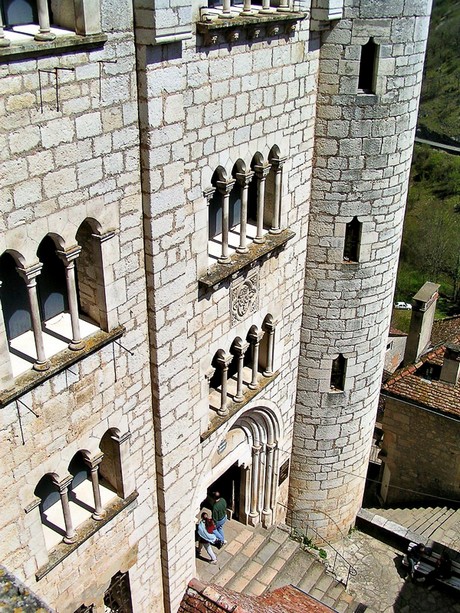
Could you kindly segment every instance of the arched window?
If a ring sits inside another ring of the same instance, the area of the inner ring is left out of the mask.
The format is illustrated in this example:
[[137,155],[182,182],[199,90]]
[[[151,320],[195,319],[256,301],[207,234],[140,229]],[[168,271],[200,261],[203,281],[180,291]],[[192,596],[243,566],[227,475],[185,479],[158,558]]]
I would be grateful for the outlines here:
[[[60,480],[56,474],[46,474],[40,481],[35,490],[36,497],[40,499],[39,509],[44,533],[45,543],[48,549],[52,549],[62,541],[72,544],[78,538],[75,528],[91,518],[97,521],[103,519],[105,513],[104,509],[111,501],[115,499],[118,493],[107,479],[103,477],[99,481],[99,469],[103,459],[103,453],[93,456],[86,451],[79,451],[73,457],[68,468],[68,473],[64,479]],[[110,464],[110,458],[104,468],[104,475],[112,474],[116,485],[117,474],[121,476],[120,458],[112,454],[112,469],[107,468]],[[115,466],[118,473],[113,471]]]
[[228,399],[227,395],[228,375],[228,370],[233,358],[232,354],[228,353],[224,349],[219,349],[214,356],[212,363],[212,368],[215,370],[210,378],[209,390],[210,406],[215,409],[220,416],[228,415]]
[[362,46],[359,71],[358,90],[364,93],[375,93],[376,66],[377,60],[377,46],[371,37],[366,44]]
[[0,0],[0,7],[2,11],[5,27],[12,27],[20,25],[25,25],[38,23],[38,16],[36,0]]
[[69,306],[67,293],[65,273],[64,265],[61,259],[57,256],[56,247],[50,236],[46,236],[39,245],[37,255],[43,266],[41,273],[37,278],[41,317],[43,321],[49,320],[67,311]]
[[102,438],[99,446],[103,454],[103,457],[99,467],[99,480],[101,488],[111,491],[121,498],[123,498],[130,492],[126,492],[125,485],[123,479],[123,470],[121,454],[120,437],[116,430],[111,429],[106,432]]
[[35,496],[40,499],[39,510],[43,528],[45,543],[48,550],[57,545],[66,535],[66,530],[60,492],[56,475],[53,475],[48,473],[41,478],[34,491]]
[[361,239],[362,224],[355,216],[346,226],[344,245],[343,258],[345,261],[358,262],[359,260],[360,245]]
[[80,226],[76,235],[76,240],[81,249],[80,255],[76,260],[76,275],[78,291],[78,302],[80,315],[89,323],[97,324],[98,327],[108,331],[106,308],[106,304],[104,286],[102,254],[101,253],[101,244],[98,236],[94,234],[93,229],[89,221],[85,220]]
[[30,309],[26,285],[16,270],[16,263],[12,256],[8,253],[4,253],[0,258],[0,298],[7,337],[9,342],[32,329]]
[[209,201],[209,223],[208,227],[209,233],[209,239],[212,240],[218,238],[222,233],[222,203],[220,195],[217,191],[214,191]]

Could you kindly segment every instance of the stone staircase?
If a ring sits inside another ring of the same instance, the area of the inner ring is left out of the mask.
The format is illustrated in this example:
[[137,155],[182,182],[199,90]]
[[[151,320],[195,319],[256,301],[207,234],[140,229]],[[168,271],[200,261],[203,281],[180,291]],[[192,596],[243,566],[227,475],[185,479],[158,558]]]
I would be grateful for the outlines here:
[[284,527],[273,527],[267,530],[260,527],[255,529],[233,521],[226,524],[225,532],[229,543],[217,552],[218,565],[211,565],[204,558],[205,552],[202,559],[197,558],[197,573],[201,581],[228,588],[240,593],[251,595],[259,595],[291,583],[340,613],[353,613],[357,610],[372,613],[370,609],[358,604],[335,577],[327,571],[327,566],[314,555],[302,549],[298,543],[290,539],[288,529]]
[[394,522],[404,527],[426,539],[431,539],[456,550],[460,550],[460,509],[455,510],[445,507],[427,507],[425,508],[368,508],[367,511],[385,518]]

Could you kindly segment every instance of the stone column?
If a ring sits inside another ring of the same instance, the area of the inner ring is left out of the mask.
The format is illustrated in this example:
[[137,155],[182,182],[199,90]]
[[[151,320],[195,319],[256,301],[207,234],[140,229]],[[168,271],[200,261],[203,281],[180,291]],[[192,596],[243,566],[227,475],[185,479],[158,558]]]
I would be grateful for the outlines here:
[[243,11],[239,14],[245,16],[249,16],[254,14],[252,10],[251,9],[251,0],[244,0],[243,9]]
[[273,513],[276,503],[276,498],[278,485],[279,463],[279,448],[277,442],[274,443],[273,458],[273,466],[271,484],[271,494],[270,507]]
[[98,473],[99,467],[104,455],[103,453],[99,453],[97,456],[91,457],[85,454],[83,456],[84,461],[90,470],[90,476],[93,492],[95,506],[95,510],[92,514],[92,518],[98,521],[103,519],[105,513],[102,505]]
[[[11,361],[9,358],[9,346],[3,315],[3,311],[0,304],[0,355],[4,356],[0,363],[0,389],[8,389],[14,385],[11,365]],[[0,280],[0,291],[3,283]]]
[[256,165],[254,168],[258,183],[257,196],[257,231],[254,240],[255,243],[263,243],[265,240],[263,233],[264,221],[265,188],[265,181],[270,169],[269,165]]
[[259,474],[260,454],[261,447],[258,440],[257,443],[252,446],[252,459],[251,482],[251,488],[250,511],[248,519],[248,523],[253,526],[257,526],[259,519],[259,514],[257,509],[258,505]]
[[72,340],[69,346],[70,349],[76,351],[84,348],[85,344],[81,339],[78,308],[78,300],[76,287],[75,268],[75,261],[81,252],[81,247],[76,246],[66,251],[57,251],[57,255],[63,262],[65,266],[65,273],[70,315],[71,319],[72,333]]
[[68,488],[72,480],[72,476],[69,476],[59,482],[54,482],[57,487],[58,487],[60,496],[64,519],[66,533],[63,539],[64,542],[70,544],[75,542],[77,537],[76,531],[73,527],[71,515],[70,510],[68,494]]
[[227,383],[228,367],[232,360],[233,356],[221,349],[217,353],[216,358],[216,362],[217,366],[221,371],[221,404],[218,410],[218,416],[224,416],[228,415],[229,409],[228,410],[227,391]]
[[[280,215],[281,209],[282,187],[282,168],[286,159],[287,158],[277,158],[270,161],[275,174],[275,188],[273,212],[272,224],[270,230],[270,234],[277,234],[281,232]],[[280,8],[277,10],[281,10],[281,6]]]
[[221,257],[217,260],[221,263],[226,263],[230,262],[228,245],[229,227],[229,199],[231,190],[236,180],[232,179],[231,180],[221,181],[217,181],[217,187],[223,198],[222,207],[222,246]]
[[258,368],[259,354],[260,342],[264,334],[264,330],[258,330],[257,326],[253,325],[250,329],[248,334],[248,338],[251,345],[252,353],[252,375],[251,382],[247,385],[251,389],[257,389],[257,378]]
[[233,345],[234,352],[238,359],[237,384],[237,389],[236,394],[234,397],[234,402],[240,402],[244,399],[243,390],[243,376],[244,358],[246,351],[249,347],[249,343],[243,340],[239,337],[237,337]]
[[45,353],[43,336],[41,319],[37,291],[36,277],[40,274],[43,265],[40,262],[26,269],[17,267],[17,271],[26,283],[30,307],[33,332],[37,358],[33,366],[34,370],[43,371],[49,369],[50,365],[46,357]]
[[273,315],[268,315],[263,324],[263,329],[268,333],[267,346],[267,362],[265,370],[263,371],[263,375],[267,377],[273,375],[274,347],[274,336],[276,325],[276,323],[272,316]]
[[277,443],[267,443],[266,448],[265,478],[264,493],[264,504],[262,514],[262,521],[265,528],[271,525],[273,512],[272,501],[273,474],[274,462],[274,451]]
[[35,34],[34,39],[38,41],[50,41],[55,39],[56,37],[55,33],[51,33],[50,26],[50,20],[49,15],[48,4],[47,0],[37,0],[37,4],[39,25],[39,32]]
[[272,11],[272,9],[270,7],[270,0],[262,0],[262,9],[258,12],[261,13],[271,13]]
[[255,174],[252,170],[246,173],[236,173],[236,179],[241,187],[241,210],[240,233],[240,243],[236,251],[239,253],[245,253],[248,251],[247,242],[247,220],[248,198],[248,190],[249,184]]
[[223,0],[222,14],[219,14],[219,18],[226,19],[233,18],[233,16],[231,13],[231,0]]
[[4,33],[4,26],[1,11],[0,12],[0,47],[6,47],[10,45],[10,41],[5,38]]
[[280,2],[279,6],[277,10],[279,12],[291,12],[291,9],[289,5],[289,0],[280,0]]

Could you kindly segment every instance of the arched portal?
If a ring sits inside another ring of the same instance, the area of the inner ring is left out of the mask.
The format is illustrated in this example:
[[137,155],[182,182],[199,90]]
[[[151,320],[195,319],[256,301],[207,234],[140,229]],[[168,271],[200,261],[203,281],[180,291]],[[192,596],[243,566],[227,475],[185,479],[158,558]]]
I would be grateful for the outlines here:
[[216,477],[208,488],[208,494],[218,490],[226,500],[229,511],[233,518],[243,523],[255,526],[261,523],[265,527],[270,526],[274,520],[278,484],[279,462],[279,450],[278,445],[280,433],[278,420],[272,411],[263,407],[257,407],[244,412],[234,423],[218,448],[217,454],[223,454],[222,449],[228,444],[231,449],[225,459],[216,464],[213,473]]

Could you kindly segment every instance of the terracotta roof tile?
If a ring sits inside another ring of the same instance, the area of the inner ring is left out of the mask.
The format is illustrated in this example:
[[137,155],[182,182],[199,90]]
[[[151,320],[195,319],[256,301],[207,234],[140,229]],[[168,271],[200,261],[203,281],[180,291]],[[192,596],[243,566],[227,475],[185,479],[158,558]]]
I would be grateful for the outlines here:
[[[382,387],[382,391],[385,395],[407,400],[424,407],[460,418],[460,382],[455,385],[433,378],[429,379],[423,375],[428,366],[442,367],[445,345],[440,345],[427,353],[415,363],[402,368],[386,381]],[[455,334],[451,337],[443,340],[458,343],[460,339],[460,334]],[[460,324],[460,316],[457,323],[444,327],[444,332],[449,329],[455,332],[457,324]]]
[[330,613],[334,610],[310,596],[301,590],[293,586],[285,586],[261,596],[250,596],[238,593],[223,587],[205,584],[192,578],[183,598],[178,613],[306,613]]

